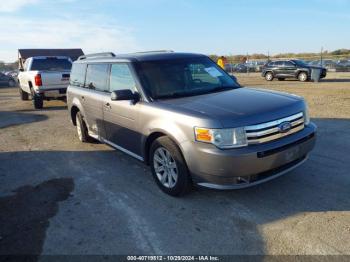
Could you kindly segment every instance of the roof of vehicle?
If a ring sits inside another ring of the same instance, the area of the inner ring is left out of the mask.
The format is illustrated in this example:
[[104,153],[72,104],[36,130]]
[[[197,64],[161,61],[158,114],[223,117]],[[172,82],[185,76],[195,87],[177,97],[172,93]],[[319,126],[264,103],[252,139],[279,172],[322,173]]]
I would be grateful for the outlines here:
[[19,58],[24,59],[24,60],[30,57],[43,56],[63,56],[70,57],[73,61],[77,59],[84,54],[82,50],[83,49],[76,48],[78,49],[20,49],[18,50],[19,56]]
[[90,61],[99,62],[110,62],[120,60],[132,62],[136,62],[151,61],[162,60],[182,58],[199,57],[206,57],[205,55],[192,53],[181,53],[169,51],[152,51],[148,52],[143,52],[126,54],[122,54],[114,55],[113,53],[109,53],[93,54],[81,57],[76,61],[81,62],[86,62]]

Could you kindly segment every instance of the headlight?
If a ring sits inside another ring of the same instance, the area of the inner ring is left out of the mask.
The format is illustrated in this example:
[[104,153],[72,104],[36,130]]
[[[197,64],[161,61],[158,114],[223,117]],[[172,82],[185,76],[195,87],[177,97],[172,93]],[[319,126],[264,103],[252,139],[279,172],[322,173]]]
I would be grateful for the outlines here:
[[195,127],[195,137],[196,141],[204,142],[213,144],[219,148],[223,149],[228,148],[235,148],[240,147],[247,146],[247,142],[245,130],[244,128],[219,129],[215,129],[201,128]]
[[305,104],[304,117],[304,125],[309,125],[310,121],[309,110],[307,104]]

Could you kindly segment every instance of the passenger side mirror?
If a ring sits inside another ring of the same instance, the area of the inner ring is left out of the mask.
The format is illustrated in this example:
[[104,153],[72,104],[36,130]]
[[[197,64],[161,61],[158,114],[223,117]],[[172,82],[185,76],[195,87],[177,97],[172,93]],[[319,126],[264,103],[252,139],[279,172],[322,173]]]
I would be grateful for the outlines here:
[[129,89],[122,89],[124,90],[120,90],[112,91],[111,94],[111,100],[113,101],[130,100],[137,101],[139,99],[139,95],[134,93]]

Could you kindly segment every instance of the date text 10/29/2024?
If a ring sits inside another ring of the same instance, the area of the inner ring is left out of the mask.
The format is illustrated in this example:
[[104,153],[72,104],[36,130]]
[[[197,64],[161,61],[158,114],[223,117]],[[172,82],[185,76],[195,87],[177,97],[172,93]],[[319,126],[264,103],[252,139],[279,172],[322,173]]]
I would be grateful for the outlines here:
[[130,261],[220,261],[219,257],[215,256],[210,256],[205,255],[201,256],[127,256],[127,260]]

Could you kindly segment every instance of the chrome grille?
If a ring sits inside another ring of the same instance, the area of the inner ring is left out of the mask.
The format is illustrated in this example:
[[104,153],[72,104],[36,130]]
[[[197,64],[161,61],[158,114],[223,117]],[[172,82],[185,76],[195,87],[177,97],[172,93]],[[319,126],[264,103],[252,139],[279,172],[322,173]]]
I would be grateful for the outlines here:
[[[275,140],[295,133],[304,129],[304,116],[302,112],[288,117],[287,117],[272,121],[260,124],[249,126],[245,128],[248,144],[258,144],[267,142]],[[279,126],[280,125],[286,122],[290,123],[290,128],[287,132],[282,132]]]

